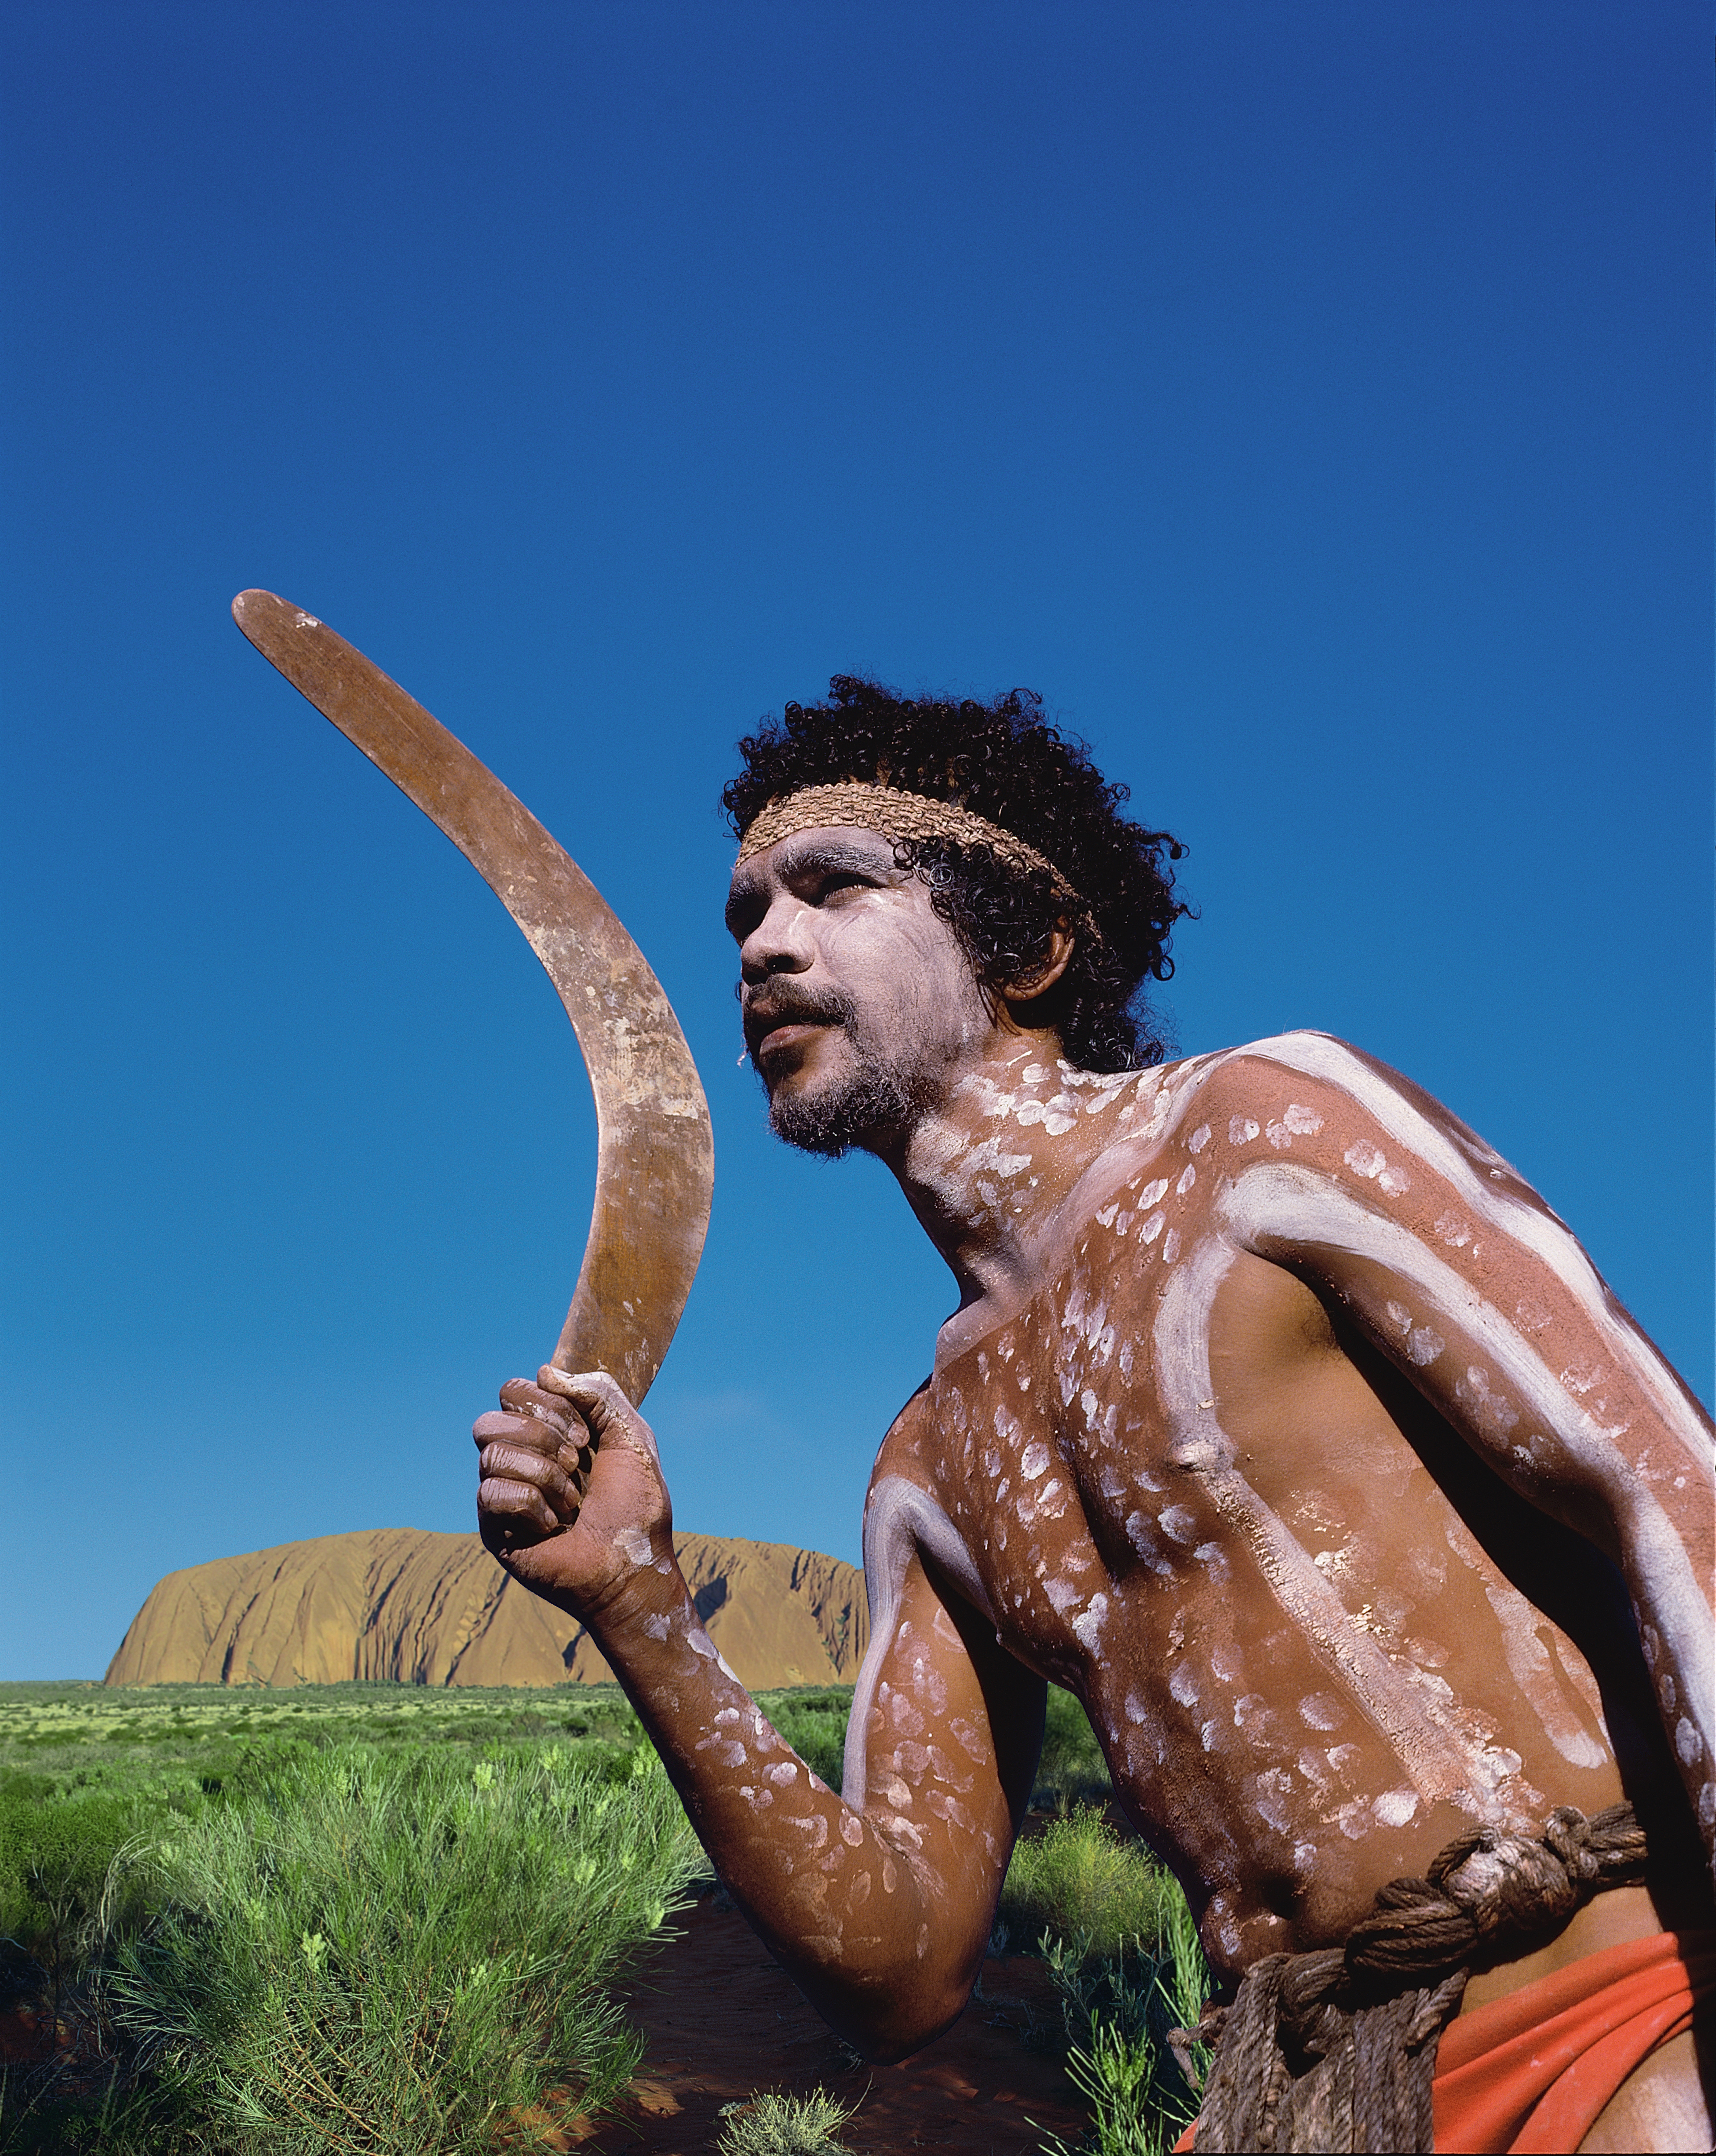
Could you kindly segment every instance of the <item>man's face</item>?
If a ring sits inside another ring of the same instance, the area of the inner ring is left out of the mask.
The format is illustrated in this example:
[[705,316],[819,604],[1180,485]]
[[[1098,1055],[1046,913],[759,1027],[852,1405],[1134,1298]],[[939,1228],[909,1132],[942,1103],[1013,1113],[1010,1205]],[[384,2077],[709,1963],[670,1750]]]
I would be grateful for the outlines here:
[[726,910],[727,924],[740,945],[745,1033],[753,1062],[769,1093],[771,1126],[784,1140],[832,1157],[854,1145],[886,1155],[946,1093],[963,1063],[986,1045],[992,1024],[971,963],[919,880],[895,866],[893,842],[868,830],[819,827],[793,834],[735,870]]

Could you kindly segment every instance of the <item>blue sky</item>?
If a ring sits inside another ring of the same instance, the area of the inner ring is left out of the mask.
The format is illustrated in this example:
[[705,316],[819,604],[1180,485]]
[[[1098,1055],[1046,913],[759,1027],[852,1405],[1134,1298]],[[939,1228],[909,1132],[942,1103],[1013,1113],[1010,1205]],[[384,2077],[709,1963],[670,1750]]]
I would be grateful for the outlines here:
[[898,4],[201,6],[13,3],[0,22],[3,417],[5,1345],[0,1391],[0,1677],[99,1674],[149,1588],[167,1569],[295,1537],[376,1525],[469,1526],[471,1418],[551,1348],[576,1270],[591,1192],[593,1123],[570,1030],[525,943],[464,862],[237,634],[228,602],[259,583],[320,614],[412,690],[543,817],[639,937],[684,1022],[710,1093],[719,1159],[714,1229],[684,1327],[650,1401],[684,1527],[856,1551],[862,1491],[881,1430],[925,1372],[950,1281],[873,1163],[813,1164],[772,1144],[740,1046],[720,906],[733,848],[716,807],[740,732],[844,670],[925,689],[1032,686],[1191,851],[1171,1021],[1187,1050],[1307,1024],[1343,1034],[1414,1075],[1521,1165],[1704,1398],[1711,1396],[1708,30],[1703,7],[1616,4]]

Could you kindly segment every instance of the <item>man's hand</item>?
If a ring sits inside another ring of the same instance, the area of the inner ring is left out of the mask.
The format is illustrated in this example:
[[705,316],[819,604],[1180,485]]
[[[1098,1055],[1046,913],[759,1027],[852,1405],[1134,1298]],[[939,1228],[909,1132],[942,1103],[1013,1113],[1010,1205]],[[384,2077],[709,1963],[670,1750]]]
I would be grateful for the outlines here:
[[673,1557],[671,1502],[661,1474],[653,1434],[612,1377],[604,1373],[571,1374],[545,1365],[535,1383],[511,1379],[500,1389],[501,1411],[479,1418],[472,1435],[479,1449],[479,1527],[484,1543],[515,1578],[582,1619],[596,1614],[639,1568]]

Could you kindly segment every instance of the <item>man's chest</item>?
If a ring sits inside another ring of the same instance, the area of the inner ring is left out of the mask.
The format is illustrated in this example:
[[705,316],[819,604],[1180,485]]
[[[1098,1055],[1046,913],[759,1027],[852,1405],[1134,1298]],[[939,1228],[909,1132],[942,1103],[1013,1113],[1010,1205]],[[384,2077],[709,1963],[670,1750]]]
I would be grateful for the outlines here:
[[1064,1681],[1071,1662],[1098,1647],[1097,1629],[1120,1580],[1174,1562],[1162,1549],[1159,1514],[1175,1518],[1175,1422],[1164,1404],[1154,1368],[1160,1282],[1130,1254],[1103,1250],[1101,1236],[1083,1238],[1067,1267],[1003,1324],[938,1369],[920,1409],[919,1457],[942,1509],[955,1526],[986,1591],[999,1636],[1025,1660]]
[[[1064,1268],[1010,1318],[940,1367],[918,1406],[913,1445],[923,1472],[982,1584],[998,1634],[1019,1657],[1063,1681],[1104,1649],[1120,1619],[1135,1657],[1210,1595],[1230,1596],[1261,1488],[1295,1510],[1345,1484],[1347,1508],[1370,1508],[1411,1461],[1339,1347],[1316,1299],[1281,1269],[1227,1251],[1213,1281],[1193,1277],[1200,1248],[1163,1254],[1158,1237],[1129,1250],[1099,1216],[1079,1240]],[[1363,1465],[1359,1476],[1329,1459],[1329,1439]]]

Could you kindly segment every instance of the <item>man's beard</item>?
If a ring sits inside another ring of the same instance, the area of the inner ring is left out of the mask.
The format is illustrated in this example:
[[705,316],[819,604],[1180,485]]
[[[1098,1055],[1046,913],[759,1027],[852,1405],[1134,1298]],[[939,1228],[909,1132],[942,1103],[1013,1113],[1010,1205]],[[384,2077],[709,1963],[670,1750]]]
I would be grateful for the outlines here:
[[784,1017],[818,1023],[844,1031],[851,1052],[852,1064],[843,1079],[812,1086],[807,1093],[780,1084],[770,1092],[770,1123],[776,1135],[795,1147],[824,1158],[840,1158],[855,1144],[898,1129],[915,1119],[923,1105],[919,1088],[875,1041],[866,1037],[850,998],[833,992],[781,993],[778,986],[768,1000],[776,1019]]
[[829,1158],[838,1158],[866,1137],[895,1130],[914,1119],[919,1105],[909,1084],[894,1067],[879,1060],[863,1059],[838,1086],[822,1086],[805,1095],[778,1088],[770,1100],[770,1122],[776,1135],[799,1149]]

